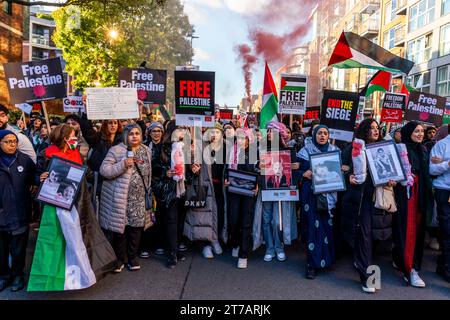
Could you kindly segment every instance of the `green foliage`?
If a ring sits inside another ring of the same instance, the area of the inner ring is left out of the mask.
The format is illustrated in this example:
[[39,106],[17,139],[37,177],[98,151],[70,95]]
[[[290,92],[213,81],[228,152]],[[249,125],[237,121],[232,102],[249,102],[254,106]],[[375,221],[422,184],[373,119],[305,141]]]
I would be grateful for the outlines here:
[[[184,12],[179,0],[167,0],[164,5],[155,4],[153,0],[143,0],[138,8],[134,7],[128,11],[119,6],[112,6],[106,7],[100,3],[81,9],[81,16],[78,20],[72,7],[66,7],[59,9],[53,13],[57,28],[52,37],[58,48],[62,49],[68,73],[76,77],[72,84],[79,89],[99,85],[103,87],[117,86],[118,80],[118,72],[121,67],[137,67],[143,60],[147,61],[147,67],[152,68],[166,69],[171,78],[176,65],[184,65],[193,55],[187,36],[193,32],[193,28]],[[173,82],[168,78],[168,99],[173,101]],[[117,31],[118,36],[115,40],[108,34],[112,30]],[[75,22],[79,22],[79,28]]]

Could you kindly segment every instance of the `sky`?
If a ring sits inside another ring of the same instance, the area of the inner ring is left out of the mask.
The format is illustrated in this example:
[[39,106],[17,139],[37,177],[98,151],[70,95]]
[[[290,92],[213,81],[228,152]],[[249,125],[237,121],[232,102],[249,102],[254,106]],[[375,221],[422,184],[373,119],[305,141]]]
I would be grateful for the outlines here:
[[[244,79],[241,62],[237,60],[238,56],[235,49],[237,45],[245,43],[251,45],[248,35],[249,26],[264,26],[264,21],[255,21],[255,17],[260,16],[264,7],[270,0],[182,0],[191,23],[195,28],[195,35],[200,38],[192,40],[195,53],[193,64],[200,66],[200,70],[207,71],[216,71],[216,89],[215,100],[221,106],[225,105],[236,107],[245,95]],[[252,94],[256,94],[262,90],[264,74],[264,62],[260,58],[253,67],[252,88]],[[276,25],[271,24],[266,30],[274,31],[278,34],[282,34],[285,30]],[[270,65],[273,76],[276,71],[275,66]]]

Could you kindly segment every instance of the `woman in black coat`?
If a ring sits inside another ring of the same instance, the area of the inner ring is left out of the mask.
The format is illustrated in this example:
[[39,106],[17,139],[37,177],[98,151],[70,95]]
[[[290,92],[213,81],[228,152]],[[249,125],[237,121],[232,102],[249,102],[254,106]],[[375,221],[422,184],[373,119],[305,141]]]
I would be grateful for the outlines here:
[[[367,171],[366,180],[358,185],[354,175],[352,157],[352,143],[343,150],[343,156],[342,154],[343,165],[350,167],[346,174],[347,185],[347,189],[342,198],[341,223],[343,237],[354,250],[354,264],[359,274],[362,288],[364,292],[375,293],[375,288],[367,286],[367,280],[370,274],[367,269],[372,264],[373,244],[373,240],[386,240],[390,238],[392,217],[381,210],[374,207],[373,197],[375,189],[371,176]],[[355,138],[364,140],[365,144],[377,142],[381,140],[381,136],[378,123],[373,119],[364,119],[355,132]],[[396,182],[390,181],[388,185],[393,186]]]
[[[12,283],[11,291],[17,291],[24,288],[24,275],[23,270],[25,266],[26,251],[28,240],[28,226],[30,222],[31,210],[31,188],[34,184],[35,163],[28,156],[17,150],[18,144],[18,138],[14,133],[8,130],[0,130],[0,292]],[[10,255],[12,259],[11,268],[8,261]]]
[[397,185],[395,189],[395,194],[398,210],[394,217],[393,226],[393,235],[395,247],[393,254],[394,264],[404,273],[404,280],[409,284],[415,287],[425,287],[425,283],[420,277],[418,272],[420,271],[422,262],[424,246],[426,219],[427,214],[432,210],[433,202],[432,185],[429,173],[429,154],[426,148],[422,143],[424,138],[424,127],[417,122],[411,121],[404,126],[401,130],[401,138],[407,149],[408,157],[411,167],[411,171],[414,176],[414,182],[412,186],[407,186]]
[[[122,142],[122,136],[121,136],[123,129],[120,121],[113,119],[107,120],[103,120],[100,132],[97,132],[93,129],[91,121],[90,122],[87,118],[85,113],[80,120],[80,126],[83,137],[89,145],[92,150],[92,152],[87,162],[90,169],[94,172],[100,172],[100,167],[108,152],[111,147],[117,145]],[[100,196],[103,178],[99,174],[99,179],[97,189],[97,195]]]

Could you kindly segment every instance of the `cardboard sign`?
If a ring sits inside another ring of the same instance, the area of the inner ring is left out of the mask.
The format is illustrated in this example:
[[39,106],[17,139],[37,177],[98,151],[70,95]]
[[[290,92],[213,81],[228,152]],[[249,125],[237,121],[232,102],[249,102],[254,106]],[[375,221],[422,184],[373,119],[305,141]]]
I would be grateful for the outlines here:
[[138,93],[138,99],[146,103],[161,104],[165,104],[166,100],[166,91],[167,71],[163,70],[131,68],[122,68],[119,72],[119,87],[126,88],[136,88]]
[[262,190],[261,192],[262,196],[262,200],[263,202],[272,201],[299,201],[299,191],[296,189],[287,189],[283,190]]
[[330,138],[350,142],[352,141],[356,118],[358,109],[359,99],[359,93],[331,90],[325,90],[324,93],[322,103],[322,111],[320,123],[326,125],[330,130]]
[[82,97],[80,96],[69,96],[63,99],[63,111],[65,112],[72,113],[76,113],[81,112],[79,111],[86,113],[85,108],[83,104]]
[[443,124],[449,124],[450,122],[450,102],[446,102],[444,114],[443,119]]
[[411,91],[405,113],[405,119],[409,121],[413,120],[433,125],[437,127],[441,126],[443,122],[444,109],[446,102],[446,98],[428,93],[421,92],[415,91]]
[[192,126],[213,127],[215,120],[215,72],[195,71],[175,71],[175,89],[176,111],[176,124],[184,126]]
[[306,110],[307,88],[307,76],[303,75],[295,74],[282,74],[281,77],[280,98],[279,101],[279,113],[288,114],[305,114]]
[[11,102],[13,104],[27,103],[54,99],[58,99],[66,97],[66,91],[60,58],[54,58],[52,59],[26,62],[10,63],[4,64],[4,69]]
[[88,119],[93,120],[118,119],[134,119],[139,118],[139,108],[137,102],[137,89],[133,88],[87,88],[86,93],[87,97],[86,101],[87,107],[87,115]]
[[23,112],[27,114],[31,114],[33,107],[32,105],[25,103],[21,103],[23,104],[16,104],[15,106],[19,109],[23,111]]
[[307,107],[306,110],[305,114],[303,117],[303,131],[305,132],[309,131],[309,129],[313,120],[319,120],[320,118],[320,111],[321,107],[319,106],[310,106],[312,107]]
[[381,115],[381,122],[392,122],[397,123],[402,121],[403,111],[406,105],[406,95],[402,94],[386,92],[384,98]]

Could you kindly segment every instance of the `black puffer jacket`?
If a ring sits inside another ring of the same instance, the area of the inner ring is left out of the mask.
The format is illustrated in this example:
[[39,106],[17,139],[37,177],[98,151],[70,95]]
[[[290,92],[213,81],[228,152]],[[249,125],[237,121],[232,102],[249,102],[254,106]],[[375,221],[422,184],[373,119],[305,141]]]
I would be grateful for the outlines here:
[[34,183],[35,164],[28,156],[18,150],[16,159],[8,169],[0,160],[0,231],[6,231],[11,232],[27,226],[30,220],[31,206],[31,197],[30,188]]
[[349,183],[349,175],[353,172],[352,155],[352,145],[350,144],[342,151],[342,164],[351,167],[345,176],[347,185],[347,190],[342,194],[341,207],[341,219],[342,235],[345,241],[353,248],[354,244],[356,229],[359,213],[370,209],[372,217],[372,236],[373,240],[386,240],[390,238],[392,234],[392,214],[387,213],[383,210],[374,208],[374,202],[373,197],[375,189],[370,173],[368,171],[365,183],[358,185],[353,185]]

